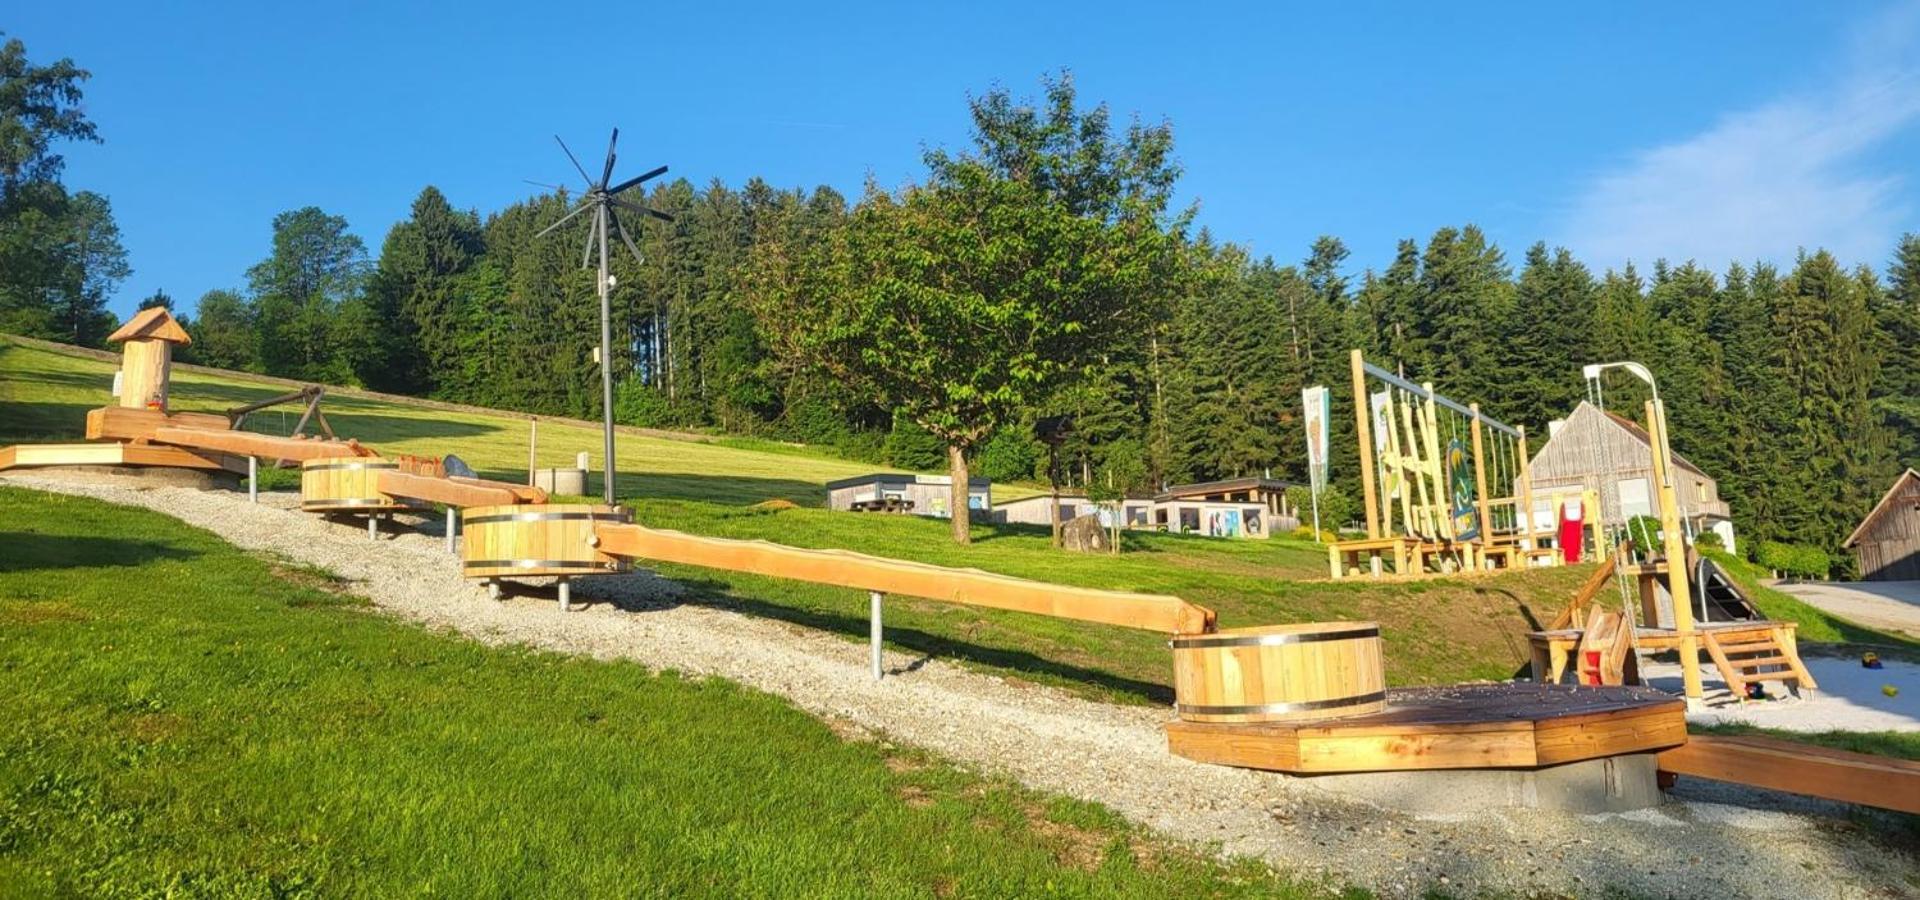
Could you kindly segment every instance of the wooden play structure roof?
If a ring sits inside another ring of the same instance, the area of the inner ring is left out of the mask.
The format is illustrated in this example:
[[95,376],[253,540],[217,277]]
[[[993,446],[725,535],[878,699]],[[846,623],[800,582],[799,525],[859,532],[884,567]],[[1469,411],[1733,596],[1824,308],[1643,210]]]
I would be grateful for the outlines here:
[[182,344],[191,344],[191,338],[164,307],[152,307],[141,311],[107,338],[112,342],[122,342],[132,340],[159,340]]

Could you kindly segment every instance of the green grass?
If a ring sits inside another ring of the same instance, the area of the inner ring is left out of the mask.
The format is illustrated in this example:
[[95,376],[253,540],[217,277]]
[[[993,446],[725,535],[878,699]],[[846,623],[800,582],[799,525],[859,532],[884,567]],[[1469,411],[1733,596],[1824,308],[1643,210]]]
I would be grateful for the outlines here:
[[1761,736],[1809,744],[1834,749],[1908,760],[1920,761],[1920,732],[1906,731],[1880,731],[1872,732],[1850,731],[1802,732],[1760,727],[1742,723],[1690,725],[1688,730],[1693,733],[1741,736],[1748,735]]
[[[824,482],[871,472],[883,467],[826,457],[808,450],[766,442],[708,442],[622,434],[618,438],[618,494],[744,504],[778,497],[807,507],[825,504]],[[453,452],[488,477],[523,482],[526,476],[529,425],[524,419],[430,409],[342,394],[329,394],[322,407],[334,431],[389,453],[437,456]],[[0,341],[0,444],[80,440],[87,410],[109,404],[114,366],[104,361]],[[287,392],[285,387],[247,380],[242,376],[218,377],[175,371],[169,402],[174,410],[216,412]],[[538,464],[542,467],[571,466],[577,452],[588,451],[596,464],[589,493],[599,494],[597,471],[602,449],[599,430],[543,420],[538,429]],[[248,428],[283,434],[298,420],[299,409],[291,407],[256,413]],[[1032,492],[1015,490],[1004,497]]]
[[724,681],[651,673],[636,665],[492,647],[374,615],[328,575],[256,557],[154,512],[0,487],[0,766],[0,896],[1103,896],[1299,896],[1317,893],[1251,862],[1226,863],[1147,835],[1100,806],[1036,794],[876,740],[850,740],[780,700]]

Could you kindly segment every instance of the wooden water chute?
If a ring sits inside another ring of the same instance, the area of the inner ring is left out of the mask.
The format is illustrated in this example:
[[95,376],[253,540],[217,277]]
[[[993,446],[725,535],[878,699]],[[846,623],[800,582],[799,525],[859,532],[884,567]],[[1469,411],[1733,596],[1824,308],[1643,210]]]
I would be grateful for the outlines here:
[[1370,622],[1330,622],[1226,629],[1209,634],[1176,636],[1172,641],[1177,716],[1186,721],[1250,723],[1311,720],[1379,712],[1385,705],[1384,663],[1379,626]]
[[586,504],[518,504],[467,508],[462,515],[464,538],[461,545],[463,572],[469,578],[485,578],[491,597],[499,598],[503,577],[557,577],[560,608],[564,611],[570,607],[572,576],[625,571],[629,560],[602,550],[598,528],[631,522],[631,512],[623,508]]

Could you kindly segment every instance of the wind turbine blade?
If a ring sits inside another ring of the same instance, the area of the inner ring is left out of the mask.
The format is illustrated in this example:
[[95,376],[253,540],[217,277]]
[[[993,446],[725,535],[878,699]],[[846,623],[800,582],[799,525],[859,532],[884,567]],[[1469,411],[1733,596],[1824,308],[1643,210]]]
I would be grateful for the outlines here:
[[560,144],[564,152],[575,167],[586,183],[589,189],[594,186],[592,180],[564,142],[558,135],[555,135],[556,142]]
[[637,263],[644,265],[644,258],[636,244],[613,211],[609,210],[608,214],[614,225],[620,237],[635,258]]
[[555,191],[564,190],[561,186],[526,179],[522,179],[525,183]]
[[602,226],[602,217],[604,213],[604,207],[596,204],[596,213],[594,221],[595,227],[589,230],[582,256],[582,268],[588,268],[593,247],[599,230]]
[[674,216],[634,203],[616,198],[609,198],[610,202],[635,212],[669,222],[674,221]]
[[663,174],[668,171],[668,166],[663,165],[646,173],[626,181],[617,186],[610,189],[609,193],[617,194],[643,182]]
[[589,204],[583,203],[577,206],[563,217],[536,234],[536,239],[543,237],[552,232],[591,206]]
[[610,180],[611,174],[615,164],[615,147],[617,143],[618,129],[614,128],[611,135],[602,179],[599,184],[604,190]]

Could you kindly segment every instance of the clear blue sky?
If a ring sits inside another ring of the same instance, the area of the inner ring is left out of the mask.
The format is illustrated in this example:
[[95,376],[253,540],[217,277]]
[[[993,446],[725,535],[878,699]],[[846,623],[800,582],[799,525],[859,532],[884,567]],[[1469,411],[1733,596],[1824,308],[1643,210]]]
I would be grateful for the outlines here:
[[266,253],[272,215],[310,203],[347,218],[372,253],[423,185],[437,184],[457,205],[491,211],[536,191],[520,179],[563,180],[570,171],[550,138],[557,131],[586,156],[598,154],[610,125],[623,128],[623,172],[663,162],[696,183],[762,176],[780,186],[832,185],[853,195],[870,173],[885,185],[919,177],[921,148],[965,141],[965,97],[999,83],[1031,95],[1042,72],[1071,68],[1085,98],[1174,124],[1184,192],[1216,235],[1287,261],[1299,258],[1316,234],[1338,234],[1354,249],[1353,270],[1385,264],[1397,239],[1463,221],[1481,224],[1515,258],[1536,238],[1567,244],[1597,269],[1659,254],[1722,265],[1728,258],[1790,259],[1796,246],[1825,245],[1878,267],[1899,232],[1917,227],[1912,200],[1920,104],[1914,4],[1517,4],[1479,8],[1354,4],[1196,12],[1175,5],[921,4],[827,12],[812,4],[513,4],[479,1],[422,11],[349,3],[303,8],[263,2],[179,11],[170,4],[20,3],[0,25],[42,63],[66,55],[92,71],[85,104],[106,143],[68,149],[67,184],[110,196],[135,270],[113,303],[122,313],[158,286],[189,304],[208,288],[244,286],[244,270]]

